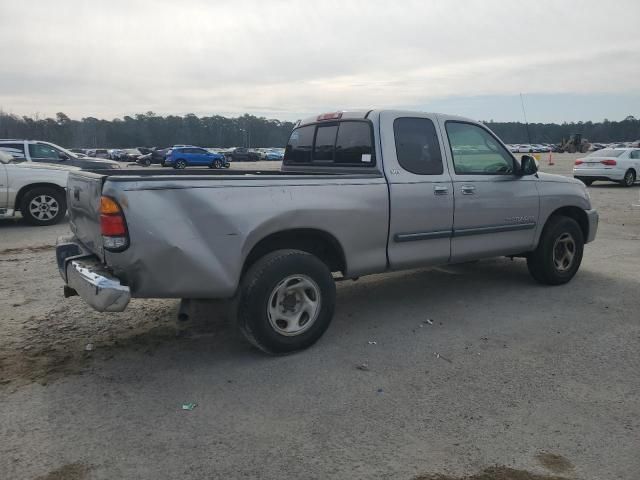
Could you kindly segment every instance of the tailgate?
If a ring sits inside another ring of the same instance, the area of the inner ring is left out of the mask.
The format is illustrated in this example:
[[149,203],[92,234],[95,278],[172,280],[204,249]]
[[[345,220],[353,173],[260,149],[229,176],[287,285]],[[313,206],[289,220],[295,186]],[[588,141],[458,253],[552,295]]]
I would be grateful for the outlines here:
[[103,182],[107,176],[89,172],[71,172],[68,177],[67,192],[68,209],[70,228],[80,242],[89,250],[97,255],[103,261],[104,255],[100,226],[100,201]]

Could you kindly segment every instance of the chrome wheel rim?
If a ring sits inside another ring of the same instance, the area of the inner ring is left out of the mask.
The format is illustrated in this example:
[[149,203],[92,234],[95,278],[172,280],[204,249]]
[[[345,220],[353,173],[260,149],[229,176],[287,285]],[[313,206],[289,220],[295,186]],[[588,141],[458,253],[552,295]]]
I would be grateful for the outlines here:
[[296,274],[287,277],[276,285],[269,298],[267,309],[267,313],[271,327],[278,333],[285,336],[294,336],[299,335],[308,330],[316,321],[320,311],[321,299],[320,290],[316,282],[306,275]]
[[576,244],[574,239],[570,233],[564,233],[555,240],[553,251],[553,260],[555,268],[559,272],[565,272],[571,269],[573,265],[576,253]]
[[29,204],[29,212],[31,216],[41,221],[47,221],[56,217],[60,210],[60,206],[57,200],[52,196],[44,194],[45,195],[39,195],[33,198]]

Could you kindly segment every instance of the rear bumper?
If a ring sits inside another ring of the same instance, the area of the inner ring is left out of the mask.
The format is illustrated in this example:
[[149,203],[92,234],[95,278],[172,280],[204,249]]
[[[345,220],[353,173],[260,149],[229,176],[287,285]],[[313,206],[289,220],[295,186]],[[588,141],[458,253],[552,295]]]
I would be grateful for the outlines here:
[[599,220],[599,216],[596,210],[592,209],[593,210],[587,210],[586,212],[588,220],[588,236],[584,243],[588,243],[594,241],[596,236],[598,225]]
[[573,176],[578,178],[582,177],[587,178],[591,178],[595,180],[607,180],[618,181],[623,179],[624,175],[624,171],[613,168],[573,168]]
[[103,312],[119,312],[125,310],[130,300],[131,296],[129,287],[121,284],[120,280],[111,274],[95,255],[85,249],[80,242],[76,241],[73,237],[59,237],[56,249],[56,256],[59,272],[65,283],[65,296],[79,295],[82,299],[96,310]]

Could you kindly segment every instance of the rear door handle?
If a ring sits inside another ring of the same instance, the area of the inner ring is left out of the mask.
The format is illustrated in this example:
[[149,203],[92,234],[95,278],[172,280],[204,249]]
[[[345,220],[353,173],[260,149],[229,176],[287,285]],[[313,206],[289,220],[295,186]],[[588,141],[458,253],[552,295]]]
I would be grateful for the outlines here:
[[449,191],[448,187],[440,185],[435,185],[433,189],[435,195],[447,195]]
[[462,194],[465,195],[470,195],[475,194],[475,186],[471,185],[462,185],[461,190]]

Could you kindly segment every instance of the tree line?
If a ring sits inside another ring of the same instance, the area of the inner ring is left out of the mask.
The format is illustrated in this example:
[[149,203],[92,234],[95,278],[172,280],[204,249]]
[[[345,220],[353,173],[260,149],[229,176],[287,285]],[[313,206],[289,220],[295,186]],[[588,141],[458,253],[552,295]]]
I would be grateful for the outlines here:
[[[200,117],[193,114],[161,116],[151,112],[107,120],[90,117],[74,120],[61,112],[54,118],[41,118],[8,114],[0,111],[0,138],[31,139],[49,141],[69,148],[98,147],[124,148],[142,146],[154,146],[163,147],[179,144],[186,144],[213,147],[247,146],[252,147],[284,147],[295,123],[258,117],[247,114],[233,119],[217,115]],[[634,141],[640,139],[640,120],[631,115],[621,121],[583,122],[558,124],[550,123],[492,122],[484,121],[505,143],[558,143],[572,134],[579,133],[592,142]]]

